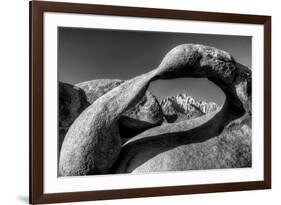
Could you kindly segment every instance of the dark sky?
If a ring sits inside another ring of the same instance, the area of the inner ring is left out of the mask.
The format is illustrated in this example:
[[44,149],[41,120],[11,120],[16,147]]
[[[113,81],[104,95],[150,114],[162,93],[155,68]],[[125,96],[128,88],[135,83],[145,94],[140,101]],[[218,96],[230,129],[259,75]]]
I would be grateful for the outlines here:
[[[86,29],[74,28],[58,28],[58,59],[59,81],[75,84],[81,82],[96,79],[106,78],[111,79],[129,79],[138,75],[149,71],[157,67],[167,52],[177,45],[188,43],[202,44],[212,46],[226,51],[232,54],[237,61],[251,68],[251,37],[243,36],[212,35],[204,34],[171,33],[159,32],[151,32],[112,30]],[[182,78],[183,79],[165,80],[160,80],[152,83],[149,89],[151,90],[153,94],[160,98],[167,96],[176,95],[180,93],[186,93],[198,99],[208,101],[214,101],[221,105],[224,101],[224,93],[215,85],[206,79],[202,79]]]

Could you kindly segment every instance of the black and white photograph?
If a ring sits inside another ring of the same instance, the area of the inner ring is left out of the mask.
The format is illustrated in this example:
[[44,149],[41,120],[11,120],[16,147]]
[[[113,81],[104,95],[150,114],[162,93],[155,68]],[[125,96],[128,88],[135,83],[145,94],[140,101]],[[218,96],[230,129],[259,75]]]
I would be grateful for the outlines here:
[[58,62],[58,177],[93,175],[118,174],[142,174],[162,172],[189,171],[234,168],[252,168],[252,36],[246,36],[142,31],[62,27],[58,27]]
[[83,3],[32,1],[29,5],[30,10],[29,35],[29,80],[29,123],[29,196],[31,204],[77,202],[103,200],[226,192],[271,189],[272,180],[271,155],[271,16],[258,14],[204,10],[179,10],[170,8],[138,7],[131,5],[124,6]]

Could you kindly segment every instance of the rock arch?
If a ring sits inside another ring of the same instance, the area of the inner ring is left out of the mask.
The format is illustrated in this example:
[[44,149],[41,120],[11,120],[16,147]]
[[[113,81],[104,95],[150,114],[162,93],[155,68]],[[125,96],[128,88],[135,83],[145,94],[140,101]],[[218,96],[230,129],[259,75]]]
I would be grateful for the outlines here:
[[[185,44],[176,47],[169,52],[164,58],[161,63],[156,69],[127,81],[99,98],[90,106],[80,114],[69,129],[62,146],[59,165],[59,174],[64,176],[73,175],[102,174],[112,172],[155,171],[156,164],[161,169],[165,170],[163,158],[157,159],[158,163],[155,164],[154,156],[158,155],[181,145],[190,144],[196,140],[204,141],[221,134],[227,124],[235,119],[242,119],[246,114],[250,113],[251,107],[251,71],[247,68],[236,62],[230,54],[215,48],[201,45]],[[119,132],[116,122],[125,110],[136,104],[140,98],[144,95],[150,82],[160,79],[166,79],[181,78],[183,77],[206,77],[217,85],[225,92],[226,100],[223,108],[216,113],[201,118],[188,123],[181,122],[178,126],[171,125],[167,128],[162,126],[150,129],[133,138],[124,145],[121,153],[121,146]],[[171,164],[170,166],[179,169],[179,164]],[[149,152],[140,150],[145,147],[151,150]],[[170,154],[166,159],[177,155]]]

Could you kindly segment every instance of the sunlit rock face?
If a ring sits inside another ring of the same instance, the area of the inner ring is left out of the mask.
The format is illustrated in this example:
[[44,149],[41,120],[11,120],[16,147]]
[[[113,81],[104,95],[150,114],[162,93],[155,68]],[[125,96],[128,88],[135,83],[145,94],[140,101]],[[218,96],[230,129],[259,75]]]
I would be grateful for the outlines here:
[[219,109],[219,107],[216,103],[212,102],[208,102],[197,100],[192,97],[187,95],[188,94],[183,93],[175,96],[171,96],[160,100],[160,104],[162,108],[165,117],[168,123],[178,122],[184,120],[193,119],[215,111]]

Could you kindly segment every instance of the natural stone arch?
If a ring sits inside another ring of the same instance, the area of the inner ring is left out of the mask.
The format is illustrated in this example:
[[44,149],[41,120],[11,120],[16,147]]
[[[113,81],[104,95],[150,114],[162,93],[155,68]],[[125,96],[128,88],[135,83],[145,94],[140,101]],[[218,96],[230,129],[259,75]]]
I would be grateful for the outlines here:
[[[215,135],[221,132],[227,123],[249,112],[250,108],[249,104],[251,92],[251,71],[247,68],[235,62],[232,56],[226,52],[214,48],[201,45],[185,44],[172,49],[165,57],[156,69],[127,81],[104,95],[98,99],[90,106],[74,121],[67,134],[63,143],[60,156],[59,169],[60,175],[76,175],[99,174],[107,173],[116,161],[121,150],[121,146],[119,133],[117,125],[117,121],[122,114],[127,109],[137,103],[139,99],[143,96],[150,82],[160,79],[170,79],[184,77],[206,77],[210,80],[218,85],[226,94],[226,101],[222,109],[213,116],[207,116],[199,123],[187,124],[181,123],[180,131],[171,129],[168,133],[163,133],[162,138],[154,138],[147,136],[141,134],[127,143],[122,152],[116,167],[112,171],[127,172],[133,171],[138,166],[127,167],[122,165],[130,163],[130,159],[136,159],[137,154],[133,152],[130,156],[124,156],[124,152],[132,150],[130,147],[138,146],[143,143],[151,143],[155,145],[155,140],[160,139],[168,139],[167,143],[177,137],[179,142],[183,139],[182,134],[191,134],[200,135],[200,131],[196,127],[205,126],[206,129],[213,125],[210,135]],[[221,119],[222,117],[226,123],[223,125],[215,125],[214,120]],[[162,132],[154,128],[157,136]]]

